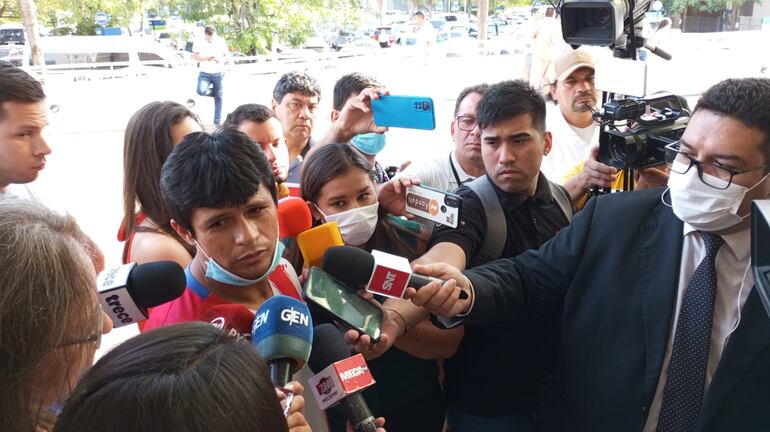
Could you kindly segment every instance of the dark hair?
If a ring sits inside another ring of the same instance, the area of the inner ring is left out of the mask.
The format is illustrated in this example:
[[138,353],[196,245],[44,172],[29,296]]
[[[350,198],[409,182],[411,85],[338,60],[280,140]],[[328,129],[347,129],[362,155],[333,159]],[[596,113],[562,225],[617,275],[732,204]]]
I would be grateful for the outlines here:
[[210,25],[206,25],[204,28],[204,32],[205,34],[210,36],[212,35],[216,32],[216,28],[214,26]]
[[0,121],[4,120],[6,116],[4,104],[7,102],[26,103],[34,103],[43,101],[46,97],[40,82],[21,69],[6,62],[0,63],[0,82],[3,82],[0,86]]
[[490,86],[485,83],[467,87],[461,91],[456,100],[454,112],[454,116],[457,116],[460,106],[462,102],[468,95],[473,93],[477,93],[483,96],[489,88]]
[[212,133],[199,132],[188,135],[171,153],[162,168],[160,184],[164,199],[171,217],[183,227],[193,233],[191,218],[194,208],[218,208],[242,205],[250,199],[259,189],[262,184],[272,194],[273,202],[277,202],[275,182],[270,166],[264,153],[244,133],[230,129],[223,129]]
[[245,104],[238,107],[226,117],[223,127],[238,128],[243,122],[248,121],[258,123],[262,123],[272,118],[276,118],[275,112],[266,106],[259,104],[249,103],[251,104]]
[[[150,103],[141,108],[131,117],[126,128],[124,138],[123,226],[126,237],[135,230],[135,216],[137,202],[142,211],[167,234],[174,238],[186,247],[186,244],[170,226],[170,216],[163,199],[159,182],[162,166],[174,147],[172,127],[188,117],[200,123],[200,119],[191,111],[179,103],[167,101]],[[124,250],[124,261],[128,252],[128,242]]]
[[545,16],[548,17],[554,17],[556,11],[554,7],[549,6],[549,7],[546,8]]
[[708,89],[698,101],[693,112],[700,110],[707,110],[719,114],[735,118],[748,127],[758,129],[763,132],[765,139],[761,144],[765,159],[765,164],[770,163],[770,78],[745,78],[741,79],[728,79],[720,82]]
[[347,173],[352,169],[357,168],[367,173],[374,183],[375,179],[370,163],[351,145],[336,143],[323,146],[305,160],[302,172],[300,185],[302,198],[307,201],[315,202],[325,184],[338,177]]
[[516,80],[508,80],[490,86],[479,102],[476,109],[478,122],[481,129],[524,114],[530,115],[534,127],[541,132],[545,132],[545,122],[546,112],[545,103],[541,94],[524,81]]
[[414,14],[415,18],[417,16],[422,16],[424,19],[425,15],[421,10],[417,10]]
[[287,93],[296,93],[310,97],[316,96],[320,99],[321,95],[321,91],[320,86],[316,80],[308,74],[303,72],[292,71],[285,74],[279,79],[273,91],[273,98],[279,105]]
[[149,331],[126,341],[102,357],[83,377],[65,406],[54,430],[64,432],[70,431],[141,432],[180,430],[191,432],[238,432],[246,430],[287,432],[288,427],[269,376],[266,363],[248,342],[227,336],[224,332],[207,323],[190,322]]
[[333,109],[340,111],[348,99],[359,93],[363,90],[369,87],[380,87],[381,85],[375,78],[367,76],[361,73],[355,72],[342,76],[335,84],[333,94]]

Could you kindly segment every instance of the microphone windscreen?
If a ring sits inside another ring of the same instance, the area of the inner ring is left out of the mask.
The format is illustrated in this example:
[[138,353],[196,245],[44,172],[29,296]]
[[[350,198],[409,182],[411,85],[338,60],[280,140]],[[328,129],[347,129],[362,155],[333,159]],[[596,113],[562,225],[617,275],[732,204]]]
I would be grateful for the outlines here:
[[277,210],[280,238],[295,237],[301,233],[312,228],[313,221],[310,209],[305,201],[297,197],[286,197],[278,201]]
[[351,356],[351,350],[338,329],[334,325],[327,323],[316,326],[313,330],[315,343],[309,360],[308,365],[313,373],[318,373],[333,363]]
[[136,265],[131,271],[127,279],[126,285],[136,305],[144,309],[155,307],[173,300],[181,296],[186,286],[185,272],[179,264],[173,261],[158,261]]
[[319,267],[322,263],[323,255],[328,248],[335,246],[340,246],[344,245],[338,226],[335,222],[328,222],[303,232],[297,236],[297,243],[302,254],[305,265],[309,268],[314,266]]
[[322,268],[330,275],[352,288],[357,289],[359,286],[367,284],[371,277],[375,264],[374,256],[362,249],[350,246],[339,246],[327,249],[324,255]]
[[313,343],[313,325],[309,310],[305,303],[287,296],[277,295],[266,300],[257,311],[252,328],[252,344],[268,363],[275,360],[286,359],[292,360],[292,373],[297,372],[308,361]]
[[255,314],[245,307],[240,305],[230,304],[222,304],[212,306],[202,311],[197,318],[200,321],[206,322],[224,331],[229,334],[230,330],[234,330],[238,336],[242,335],[251,337],[251,328],[254,320]]

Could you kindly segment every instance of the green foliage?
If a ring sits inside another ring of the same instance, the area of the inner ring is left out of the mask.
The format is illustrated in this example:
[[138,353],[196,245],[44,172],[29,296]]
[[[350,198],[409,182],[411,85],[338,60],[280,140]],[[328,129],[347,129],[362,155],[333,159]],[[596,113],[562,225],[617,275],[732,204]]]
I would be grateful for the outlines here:
[[[215,25],[230,47],[246,53],[268,52],[274,41],[293,46],[301,46],[311,35],[321,36],[336,29],[356,27],[363,22],[365,0],[37,0],[40,20],[44,26],[55,29],[56,34],[94,35],[96,31],[94,17],[97,11],[105,12],[111,16],[109,26],[128,27],[133,19],[146,19],[148,11],[159,18],[178,16],[187,22],[202,22]],[[0,0],[0,10],[8,1],[18,10],[17,0]]]

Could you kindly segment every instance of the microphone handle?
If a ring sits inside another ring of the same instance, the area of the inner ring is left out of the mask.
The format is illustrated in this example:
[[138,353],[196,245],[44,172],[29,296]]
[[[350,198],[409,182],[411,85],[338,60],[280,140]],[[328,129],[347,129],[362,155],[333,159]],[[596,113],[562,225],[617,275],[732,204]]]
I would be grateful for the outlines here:
[[270,377],[274,385],[274,386],[283,388],[292,380],[292,362],[287,359],[280,359],[269,363]]
[[355,432],[376,432],[375,420],[362,394],[358,393],[354,393],[341,399],[340,403]]
[[[442,279],[435,278],[430,276],[422,275],[415,273],[411,273],[409,280],[409,286],[418,289],[434,281],[439,281],[443,285],[446,281]],[[459,299],[464,300],[469,298],[468,293],[463,289],[461,289]]]

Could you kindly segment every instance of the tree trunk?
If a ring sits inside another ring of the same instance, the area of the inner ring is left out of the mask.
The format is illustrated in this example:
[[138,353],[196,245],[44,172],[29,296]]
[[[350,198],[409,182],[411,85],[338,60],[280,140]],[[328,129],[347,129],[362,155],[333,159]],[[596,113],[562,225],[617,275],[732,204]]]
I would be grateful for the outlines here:
[[[19,0],[19,3],[23,19],[23,23],[27,39],[30,49],[33,65],[41,66],[41,73],[44,73],[44,63],[42,51],[39,45],[39,26],[37,18],[37,8],[34,0]],[[26,60],[22,60],[25,67]]]
[[486,55],[485,43],[487,38],[487,30],[488,0],[478,0],[477,17],[477,27],[478,47],[480,55]]

